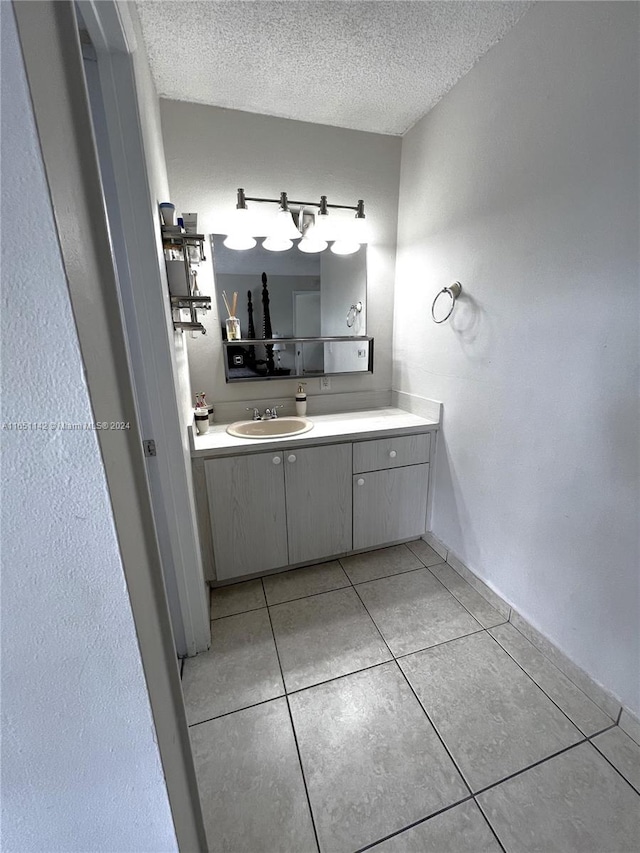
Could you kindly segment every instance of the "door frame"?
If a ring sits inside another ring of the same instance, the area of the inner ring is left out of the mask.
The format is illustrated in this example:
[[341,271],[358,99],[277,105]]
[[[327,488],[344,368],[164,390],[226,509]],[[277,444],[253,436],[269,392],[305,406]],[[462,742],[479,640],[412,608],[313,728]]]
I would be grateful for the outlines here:
[[209,611],[196,518],[190,453],[186,425],[182,424],[176,392],[176,348],[182,347],[186,358],[186,345],[181,332],[174,332],[158,220],[150,215],[159,200],[152,196],[148,178],[143,131],[141,125],[132,54],[140,48],[127,5],[111,0],[78,0],[96,54],[108,139],[100,147],[99,157],[108,156],[118,199],[109,199],[110,206],[117,205],[116,217],[122,225],[111,232],[136,402],[143,438],[155,440],[157,456],[147,460],[147,470],[178,656],[191,656],[207,649],[210,644]]
[[[207,845],[163,576],[128,350],[118,286],[87,97],[75,10],[71,0],[38,0],[13,4],[75,322],[95,421],[129,421],[129,431],[98,430],[97,435],[104,466],[118,540],[177,841],[179,851],[206,851]],[[98,5],[118,17],[118,5],[109,1]]]

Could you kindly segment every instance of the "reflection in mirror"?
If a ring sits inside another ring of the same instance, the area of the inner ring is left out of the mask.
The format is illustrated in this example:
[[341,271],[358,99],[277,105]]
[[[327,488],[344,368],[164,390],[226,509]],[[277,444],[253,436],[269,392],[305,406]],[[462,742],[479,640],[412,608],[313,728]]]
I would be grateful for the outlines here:
[[[354,254],[343,256],[329,252],[306,254],[299,251],[295,244],[289,251],[273,253],[260,246],[244,251],[236,251],[223,246],[224,235],[211,235],[217,304],[226,351],[227,381],[250,379],[321,375],[326,373],[365,372],[372,370],[372,347],[367,339],[362,340],[366,334],[366,244]],[[236,326],[226,323],[234,298],[237,293],[236,317],[239,323],[240,342],[231,341],[229,331]],[[295,342],[291,338],[353,338],[361,340]],[[259,344],[260,339],[277,339],[274,344]],[[256,340],[256,345],[246,345],[247,339]]]
[[[250,345],[245,341],[237,342],[225,342],[225,372],[227,382],[247,381],[261,379],[272,379],[296,377],[307,377],[340,374],[373,372],[373,338],[359,338],[355,339],[341,338],[312,340],[276,339],[273,344],[262,344]],[[291,355],[292,367],[282,367],[281,359],[285,353]],[[267,364],[269,357],[268,351],[271,347],[274,363],[272,373],[268,372]]]

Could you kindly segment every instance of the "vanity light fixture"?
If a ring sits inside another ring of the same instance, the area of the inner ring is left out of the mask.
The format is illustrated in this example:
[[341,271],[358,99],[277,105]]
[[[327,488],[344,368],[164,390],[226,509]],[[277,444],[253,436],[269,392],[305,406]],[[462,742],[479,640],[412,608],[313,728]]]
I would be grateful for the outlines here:
[[[289,201],[286,192],[281,192],[279,198],[246,197],[244,190],[239,188],[235,216],[228,235],[223,242],[226,247],[239,250],[249,249],[256,245],[255,230],[247,206],[247,201],[261,203],[277,203],[279,207],[262,247],[270,251],[285,251],[291,248],[294,240],[300,240],[297,247],[304,253],[316,253],[326,250],[329,240],[333,243],[331,249],[334,253],[345,255],[355,253],[367,239],[365,232],[366,226],[363,200],[359,200],[356,206],[327,203],[327,196],[321,196],[319,203],[313,202]],[[330,235],[329,208],[356,211],[355,222],[345,233],[339,236]],[[304,227],[304,207],[317,208],[313,222]],[[299,227],[295,224],[288,204],[300,205]]]

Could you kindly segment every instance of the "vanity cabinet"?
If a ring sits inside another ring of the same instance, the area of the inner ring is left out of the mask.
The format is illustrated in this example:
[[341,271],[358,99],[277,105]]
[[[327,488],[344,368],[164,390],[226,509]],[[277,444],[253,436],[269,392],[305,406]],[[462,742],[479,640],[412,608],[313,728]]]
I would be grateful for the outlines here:
[[430,434],[424,433],[411,436],[394,437],[354,443],[353,456],[353,550],[361,550],[422,535],[426,529],[426,514],[428,490]]
[[336,436],[336,443],[284,442],[268,452],[253,447],[251,451],[194,460],[194,482],[200,487],[196,489],[204,566],[209,580],[226,581],[288,567],[312,564],[354,552],[381,547],[416,538],[425,534],[432,432],[424,431],[375,438]]
[[205,469],[217,580],[223,580],[347,552],[352,549],[352,512],[351,489],[352,452],[351,443],[238,456],[205,461]]

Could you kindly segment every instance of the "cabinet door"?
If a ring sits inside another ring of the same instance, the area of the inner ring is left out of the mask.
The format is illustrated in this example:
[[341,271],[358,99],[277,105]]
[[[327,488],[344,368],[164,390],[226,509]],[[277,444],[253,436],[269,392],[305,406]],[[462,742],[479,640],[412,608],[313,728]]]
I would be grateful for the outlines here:
[[357,550],[393,542],[421,535],[425,532],[429,464],[422,464],[406,467],[353,475],[353,549]]
[[323,558],[352,550],[352,499],[351,494],[352,448],[350,443],[292,450],[284,453],[289,554],[289,562],[293,564]]
[[280,451],[253,455],[209,460],[205,464],[207,487],[217,579],[221,580],[283,566],[288,564],[284,488],[283,455]]

